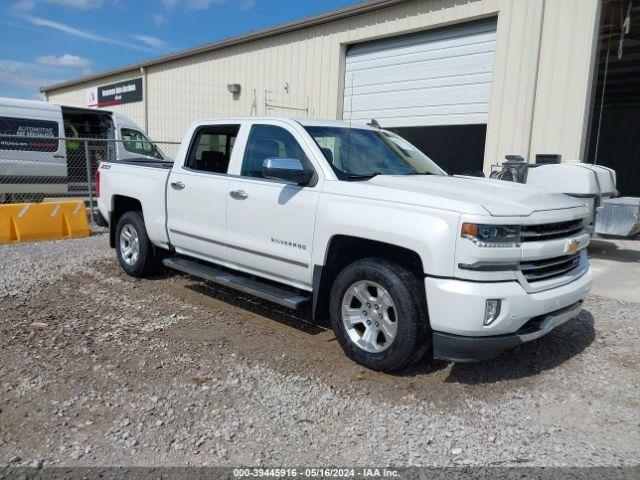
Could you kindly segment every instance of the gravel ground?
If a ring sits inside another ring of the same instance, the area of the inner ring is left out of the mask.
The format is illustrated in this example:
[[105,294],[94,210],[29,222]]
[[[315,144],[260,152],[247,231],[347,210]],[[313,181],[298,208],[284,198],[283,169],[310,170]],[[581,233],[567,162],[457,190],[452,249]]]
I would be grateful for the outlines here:
[[636,466],[640,457],[640,398],[638,305],[591,295],[582,314],[543,338],[478,365],[455,365],[442,362],[420,365],[398,376],[365,371],[344,357],[332,333],[275,307],[183,275],[169,274],[146,280],[131,279],[120,270],[104,232],[90,238],[0,247],[0,464],[44,466],[249,465],[411,465]]

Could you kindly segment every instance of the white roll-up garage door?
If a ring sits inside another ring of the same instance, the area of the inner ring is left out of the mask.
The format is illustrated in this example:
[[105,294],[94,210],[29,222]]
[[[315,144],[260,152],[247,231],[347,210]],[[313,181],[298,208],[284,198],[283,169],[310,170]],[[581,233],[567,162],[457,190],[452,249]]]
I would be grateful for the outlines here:
[[355,45],[347,51],[345,75],[343,119],[361,123],[375,118],[384,128],[400,127],[487,124],[496,38],[496,20],[489,21],[475,22],[414,34]]

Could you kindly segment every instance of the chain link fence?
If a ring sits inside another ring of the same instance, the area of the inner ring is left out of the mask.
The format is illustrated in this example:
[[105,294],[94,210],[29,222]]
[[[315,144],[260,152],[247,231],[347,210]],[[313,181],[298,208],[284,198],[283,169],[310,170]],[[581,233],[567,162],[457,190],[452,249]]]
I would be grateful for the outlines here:
[[42,137],[18,135],[0,135],[0,204],[9,203],[40,202],[59,199],[81,199],[85,201],[91,213],[95,207],[96,188],[95,173],[101,161],[117,162],[135,158],[144,158],[161,161],[173,161],[180,145],[179,142],[153,142],[145,138],[124,140],[96,138]]

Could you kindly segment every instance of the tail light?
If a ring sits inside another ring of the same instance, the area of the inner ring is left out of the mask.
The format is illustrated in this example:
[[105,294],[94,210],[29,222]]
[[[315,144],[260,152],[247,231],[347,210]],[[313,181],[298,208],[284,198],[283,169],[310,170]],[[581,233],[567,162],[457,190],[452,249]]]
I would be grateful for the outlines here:
[[98,168],[95,173],[95,196],[96,198],[100,196],[100,166],[99,164]]

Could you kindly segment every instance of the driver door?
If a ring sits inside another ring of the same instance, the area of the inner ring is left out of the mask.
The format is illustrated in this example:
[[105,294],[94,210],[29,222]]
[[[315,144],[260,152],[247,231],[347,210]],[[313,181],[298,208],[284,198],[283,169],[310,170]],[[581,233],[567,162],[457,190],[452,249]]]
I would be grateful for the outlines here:
[[[297,132],[290,130],[286,124],[275,121],[251,125],[240,169],[239,174],[229,178],[227,206],[227,234],[228,256],[238,269],[305,289],[310,291],[312,280],[312,250],[316,212],[320,191],[320,183],[317,171],[309,159],[311,155]],[[262,175],[263,163],[266,158],[294,158],[300,160],[304,167],[315,170],[314,180],[307,186],[300,186],[291,182],[268,179]]]

